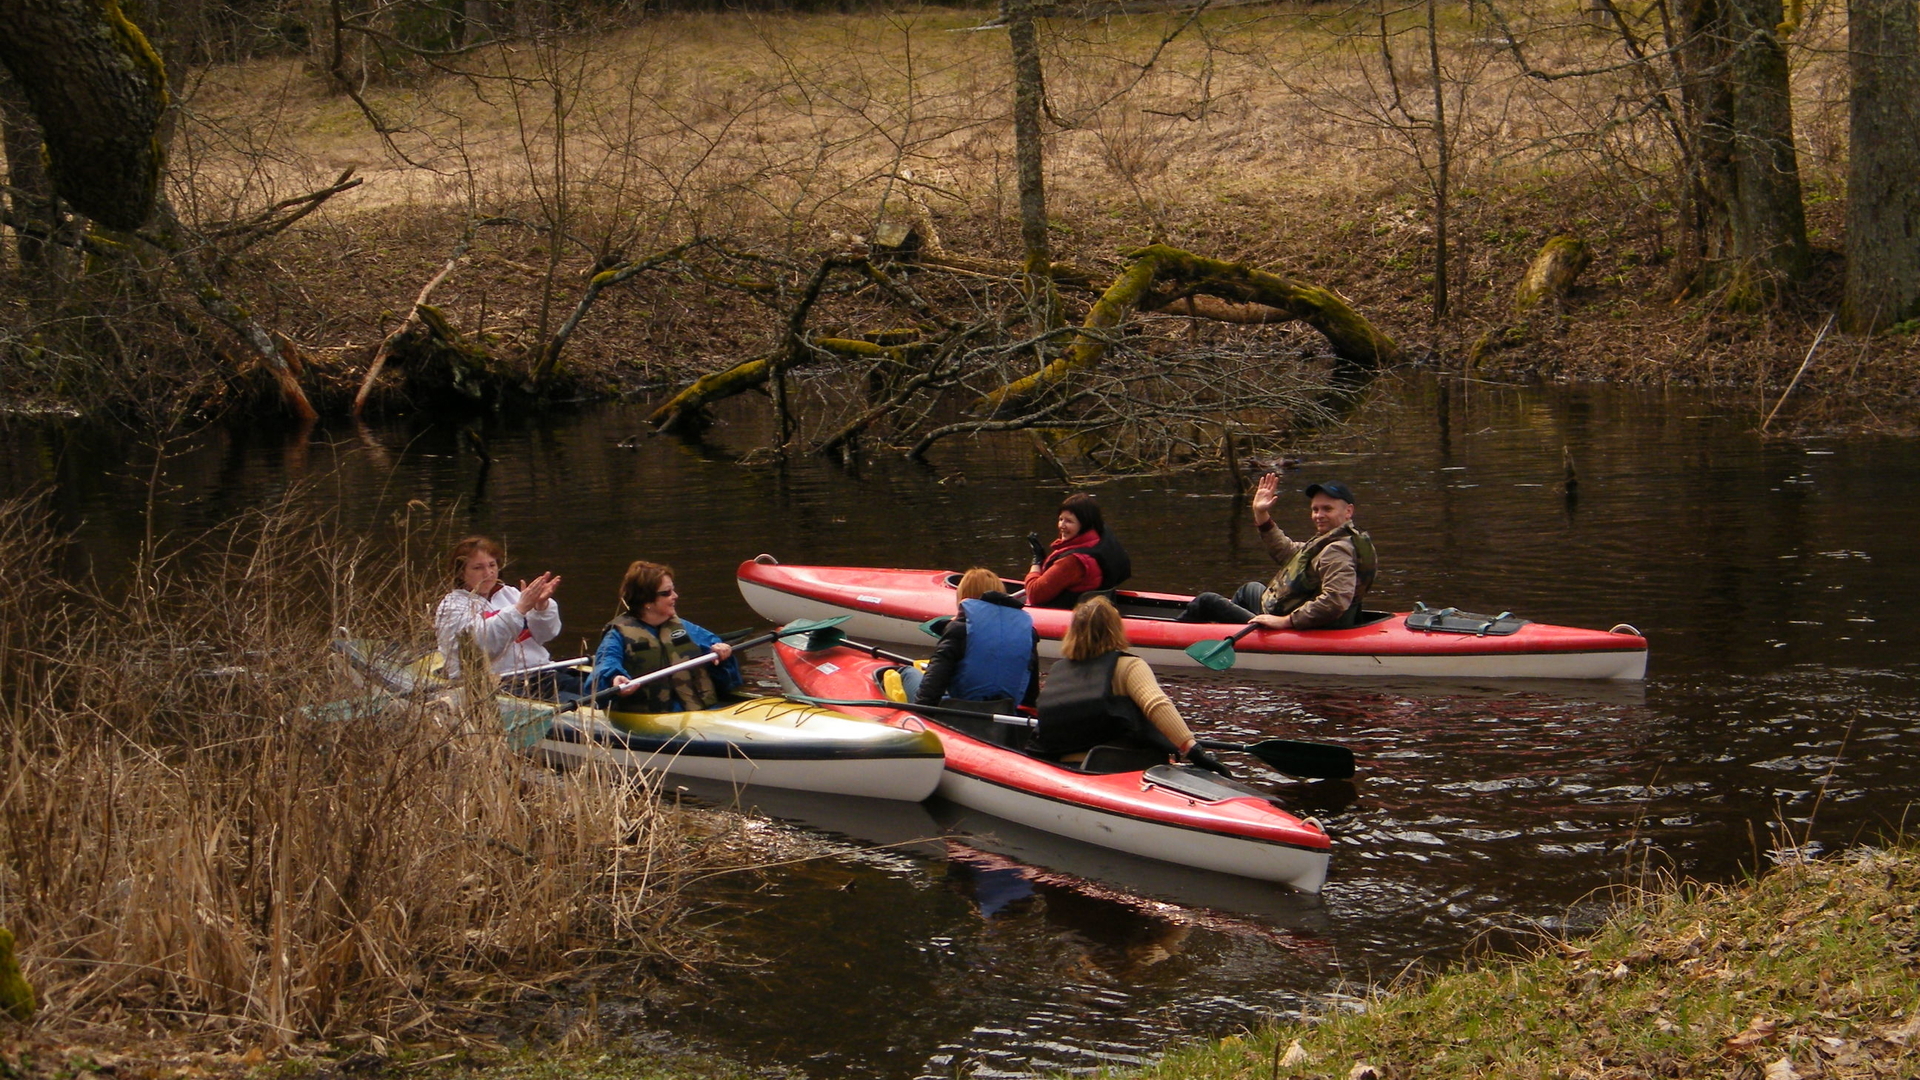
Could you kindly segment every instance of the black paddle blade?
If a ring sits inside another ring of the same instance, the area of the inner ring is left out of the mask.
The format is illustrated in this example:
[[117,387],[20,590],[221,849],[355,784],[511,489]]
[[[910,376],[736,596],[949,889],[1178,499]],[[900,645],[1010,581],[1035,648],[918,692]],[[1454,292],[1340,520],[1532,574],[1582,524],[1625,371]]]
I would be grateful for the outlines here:
[[1246,751],[1279,771],[1295,777],[1340,780],[1351,778],[1355,773],[1355,760],[1351,749],[1339,745],[1279,739],[1270,739],[1245,747]]
[[825,627],[810,631],[805,640],[800,646],[800,651],[807,652],[820,651],[838,646],[845,640],[845,633],[836,627]]

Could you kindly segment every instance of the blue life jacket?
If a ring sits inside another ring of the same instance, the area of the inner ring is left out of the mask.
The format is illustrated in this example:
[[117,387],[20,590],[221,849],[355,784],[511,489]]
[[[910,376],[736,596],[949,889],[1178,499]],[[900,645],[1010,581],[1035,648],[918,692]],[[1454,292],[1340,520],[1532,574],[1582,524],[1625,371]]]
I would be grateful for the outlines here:
[[946,692],[948,696],[969,700],[984,701],[1006,698],[1018,702],[1024,699],[1029,678],[1029,666],[1034,647],[1034,624],[1024,608],[993,604],[979,599],[969,599],[959,604],[966,617],[966,647]]

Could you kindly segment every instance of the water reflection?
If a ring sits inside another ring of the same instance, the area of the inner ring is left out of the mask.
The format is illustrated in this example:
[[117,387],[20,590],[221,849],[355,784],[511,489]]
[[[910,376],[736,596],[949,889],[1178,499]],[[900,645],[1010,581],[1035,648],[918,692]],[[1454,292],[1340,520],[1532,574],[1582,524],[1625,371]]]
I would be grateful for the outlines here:
[[[1239,757],[1233,765],[1335,835],[1332,878],[1318,899],[1144,865],[943,807],[854,806],[766,809],[832,835],[838,853],[719,895],[740,953],[760,962],[712,971],[670,1022],[724,1052],[817,1075],[884,1077],[1014,1073],[1133,1060],[1187,1035],[1223,1032],[1425,958],[1445,959],[1514,927],[1580,927],[1600,910],[1589,898],[1647,865],[1726,881],[1791,849],[1836,849],[1897,827],[1920,791],[1920,649],[1911,614],[1920,598],[1920,561],[1908,555],[1920,530],[1920,444],[1886,439],[1763,441],[1678,392],[1465,388],[1415,382],[1367,409],[1351,444],[1314,447],[1288,483],[1338,476],[1353,486],[1382,558],[1378,606],[1447,605],[1591,627],[1633,622],[1652,642],[1645,684],[1342,681],[1245,673],[1168,672],[1163,682],[1196,726],[1226,739],[1295,738],[1351,745],[1361,768],[1352,784],[1299,784]],[[793,562],[1018,569],[1027,532],[1049,522],[1062,485],[1023,441],[942,444],[931,472],[879,455],[848,471],[811,460],[742,466],[734,453],[760,440],[759,417],[744,403],[712,430],[707,450],[641,437],[641,409],[595,408],[537,430],[485,421],[486,466],[448,425],[320,430],[308,441],[222,430],[157,448],[66,423],[0,427],[0,490],[46,487],[82,563],[110,581],[138,548],[150,504],[159,530],[191,531],[283,497],[334,506],[348,532],[390,543],[404,515],[447,515],[452,529],[501,535],[527,574],[550,569],[567,577],[561,647],[597,636],[622,567],[641,555],[673,563],[688,615],[713,628],[758,625],[733,585],[734,567],[761,550]],[[1244,497],[1219,473],[1109,481],[1094,485],[1144,587],[1187,592],[1240,580],[1263,567]],[[1567,455],[1578,471],[1577,504],[1563,493]]]

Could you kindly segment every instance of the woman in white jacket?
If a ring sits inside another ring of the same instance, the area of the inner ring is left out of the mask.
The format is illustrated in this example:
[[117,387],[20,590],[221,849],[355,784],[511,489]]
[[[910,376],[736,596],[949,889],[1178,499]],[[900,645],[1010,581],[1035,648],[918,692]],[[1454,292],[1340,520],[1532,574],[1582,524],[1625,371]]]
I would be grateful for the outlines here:
[[[439,602],[435,617],[437,637],[447,678],[459,678],[460,637],[470,634],[475,646],[487,659],[494,672],[504,679],[552,661],[544,644],[557,636],[561,626],[559,609],[552,597],[562,578],[547,572],[515,589],[498,578],[506,559],[502,545],[484,536],[472,536],[455,543],[449,559],[456,587]],[[577,691],[577,677],[559,676],[552,681],[561,684],[550,689]]]

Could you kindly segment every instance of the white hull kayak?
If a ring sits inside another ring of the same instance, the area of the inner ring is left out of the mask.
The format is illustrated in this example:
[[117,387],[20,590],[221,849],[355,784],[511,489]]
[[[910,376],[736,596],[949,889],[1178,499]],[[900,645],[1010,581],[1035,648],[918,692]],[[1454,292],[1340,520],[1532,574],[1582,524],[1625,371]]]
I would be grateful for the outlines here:
[[[1481,678],[1643,680],[1648,658],[1646,640],[1626,626],[1605,632],[1521,621],[1517,632],[1484,635],[1422,631],[1409,626],[1410,613],[1374,613],[1373,620],[1345,630],[1257,630],[1235,643],[1235,669],[1346,677]],[[736,578],[743,598],[758,614],[778,622],[848,616],[842,628],[850,638],[926,648],[933,642],[921,628],[925,621],[954,614],[953,574],[946,571],[786,565],[755,560],[741,565]],[[1131,646],[1129,651],[1158,667],[1202,667],[1186,649],[1198,643],[1221,640],[1241,628],[1235,625],[1175,622],[1171,616],[1184,608],[1186,597],[1123,590],[1115,596]],[[1069,613],[1063,609],[1031,607],[1043,657],[1057,657]]]
[[[715,709],[676,713],[632,713],[584,707],[561,713],[552,702],[500,693],[494,700],[513,747],[557,765],[601,765],[632,771],[716,781],[738,787],[760,787],[915,802],[931,796],[943,773],[943,753],[938,737],[924,731],[905,731],[864,718],[770,696],[725,700]],[[393,693],[438,694],[453,689],[439,674],[439,656],[433,652],[411,660],[394,659],[388,650],[362,641],[341,640],[335,644],[355,670]]]
[[[771,706],[797,716],[795,726],[809,726],[807,741],[783,747],[765,741],[703,734],[692,740],[673,732],[665,737],[640,737],[591,713],[578,719],[565,718],[555,723],[533,748],[548,763],[564,766],[594,765],[720,782],[734,787],[759,787],[867,798],[918,802],[930,796],[942,777],[942,760],[937,741],[887,743],[870,735],[874,723],[769,697],[741,703],[761,707]],[[668,714],[648,717],[650,721],[688,715],[695,718],[683,732],[695,732],[701,717],[709,714]]]
[[955,803],[1038,830],[1174,864],[1284,884],[1311,893],[1322,889],[1327,873],[1332,841],[1318,824],[1288,813],[1262,791],[1191,768],[1165,764],[1092,774],[994,743],[991,723],[927,718],[880,700],[879,674],[894,665],[842,645],[810,653],[776,642],[775,661],[784,691],[797,698],[817,698],[906,729],[936,731],[944,746],[946,761],[937,794]]

